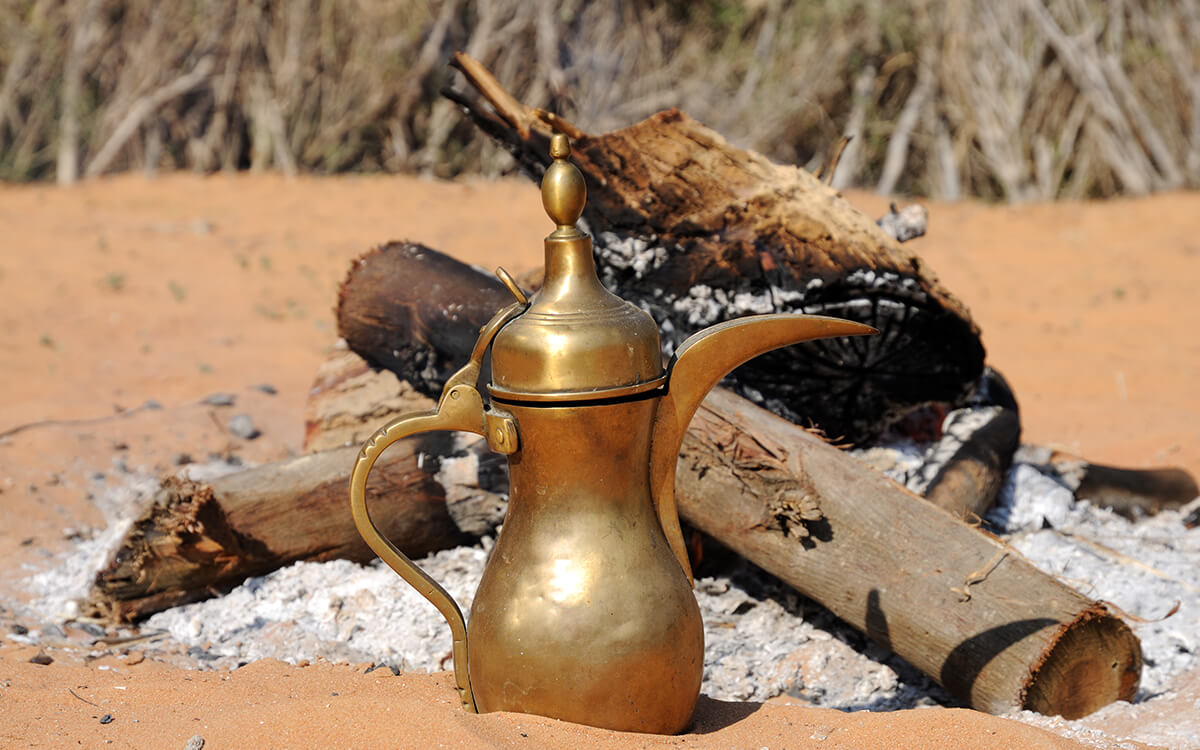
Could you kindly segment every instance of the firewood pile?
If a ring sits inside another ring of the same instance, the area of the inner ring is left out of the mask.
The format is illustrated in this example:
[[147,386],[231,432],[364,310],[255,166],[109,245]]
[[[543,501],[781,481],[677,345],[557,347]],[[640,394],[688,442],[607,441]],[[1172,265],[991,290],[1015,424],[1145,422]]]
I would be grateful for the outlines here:
[[[1000,375],[986,365],[982,336],[966,308],[898,238],[918,232],[894,215],[879,224],[858,212],[816,176],[738,148],[680,111],[667,111],[619,131],[596,136],[518,102],[480,65],[462,54],[455,61],[476,94],[448,93],[478,126],[506,147],[536,179],[546,167],[550,132],[567,132],[590,190],[585,220],[596,241],[597,266],[608,287],[652,313],[662,330],[665,355],[697,329],[742,315],[765,312],[822,313],[864,322],[881,330],[874,338],[820,340],[771,353],[744,366],[708,398],[693,421],[678,462],[677,499],[692,542],[693,563],[726,548],[775,576],[926,674],[965,704],[996,714],[1022,708],[1073,718],[1135,695],[1144,663],[1140,643],[1118,612],[1044,573],[978,523],[996,499],[1021,441],[1017,404]],[[95,579],[89,604],[96,615],[124,623],[206,596],[298,560],[372,559],[351,521],[346,487],[358,446],[380,423],[397,414],[430,407],[448,376],[466,361],[480,326],[511,299],[502,282],[415,241],[382,244],[353,263],[337,298],[338,328],[348,347],[322,366],[310,396],[305,455],[204,481],[169,478]],[[378,463],[367,488],[381,529],[412,558],[493,535],[503,520],[507,488],[502,459],[472,436],[432,433],[396,444]],[[1130,471],[1049,455],[1076,478],[1079,490],[1132,514],[1182,506],[1198,494],[1194,481],[1180,470]],[[876,445],[902,434],[931,444],[919,466],[896,481],[843,449]],[[536,290],[537,276],[519,281]]]

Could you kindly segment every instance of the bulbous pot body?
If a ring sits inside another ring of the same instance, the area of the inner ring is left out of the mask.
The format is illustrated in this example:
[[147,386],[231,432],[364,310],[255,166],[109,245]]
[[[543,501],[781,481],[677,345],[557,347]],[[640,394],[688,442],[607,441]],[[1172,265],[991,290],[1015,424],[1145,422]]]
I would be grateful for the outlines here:
[[520,433],[520,450],[509,456],[510,502],[506,519],[475,596],[468,624],[468,669],[478,711],[523,711],[622,731],[677,733],[689,724],[701,684],[704,645],[701,617],[687,577],[670,549],[650,498],[649,459],[652,423],[659,397],[622,402],[557,406],[502,404],[514,417]]

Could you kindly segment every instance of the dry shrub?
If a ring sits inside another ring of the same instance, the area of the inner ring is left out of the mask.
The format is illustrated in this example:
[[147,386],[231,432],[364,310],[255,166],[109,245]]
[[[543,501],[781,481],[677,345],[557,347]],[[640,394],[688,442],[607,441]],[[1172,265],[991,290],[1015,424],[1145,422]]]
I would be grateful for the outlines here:
[[464,172],[500,173],[513,168],[507,156],[474,132],[438,91],[455,83],[445,62],[459,48],[484,62],[522,101],[559,112],[589,131],[621,127],[668,106],[678,106],[742,144],[782,161],[816,167],[843,133],[854,134],[834,176],[834,183],[949,197],[972,195],[1010,200],[1112,195],[1200,185],[1200,10],[1196,0],[904,0],[813,0],[791,4],[776,0],[633,0],[617,3],[534,0],[255,0],[125,0],[0,0],[0,178],[60,180],[126,169],[280,169],[287,172],[404,171],[450,176]]

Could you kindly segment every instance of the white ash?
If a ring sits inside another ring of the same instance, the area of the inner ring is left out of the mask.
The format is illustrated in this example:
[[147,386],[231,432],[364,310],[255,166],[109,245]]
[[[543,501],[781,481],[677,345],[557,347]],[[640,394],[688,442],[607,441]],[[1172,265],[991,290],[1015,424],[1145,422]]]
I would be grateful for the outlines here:
[[80,602],[85,599],[98,571],[107,563],[113,551],[126,534],[133,522],[162,490],[160,481],[154,476],[139,474],[129,474],[122,483],[108,486],[96,495],[95,503],[106,521],[106,528],[98,532],[76,532],[71,535],[76,544],[69,554],[59,559],[50,567],[35,573],[26,582],[26,588],[33,596],[28,608],[37,619],[49,622],[62,622],[78,617],[80,610]]
[[[1107,600],[1124,611],[1156,622],[1129,624],[1141,640],[1146,664],[1136,703],[1107,706],[1104,715],[1152,715],[1171,695],[1179,676],[1195,666],[1200,640],[1200,529],[1187,530],[1181,522],[1200,502],[1135,522],[1075,500],[1062,482],[1021,460],[1013,468],[989,523],[1035,564],[1091,597]],[[189,665],[225,668],[267,656],[294,662],[318,657],[355,662],[371,661],[411,670],[449,669],[450,636],[440,614],[380,562],[365,566],[337,561],[298,564],[247,582],[225,596],[163,612],[143,623],[144,631],[165,630],[189,651]],[[697,595],[704,616],[707,644],[704,692],[716,698],[760,700],[783,693],[824,706],[881,710],[952,701],[929,679],[775,579],[746,564],[726,576],[697,580]],[[72,553],[29,579],[37,615],[50,627],[77,616],[77,604],[110,550],[159,485],[151,478],[134,476],[100,500],[110,520],[105,532],[77,539]],[[421,562],[467,609],[489,546],[443,551]],[[928,447],[906,441],[857,453],[860,458],[903,481],[923,462]],[[1194,723],[1163,719],[1154,731],[1182,739],[1170,742],[1139,733],[1138,739],[1176,746],[1196,745],[1182,733],[1195,730]],[[1090,731],[1087,718],[1072,722],[1018,713],[1015,717],[1032,722],[1058,722],[1050,729],[1084,735]],[[191,465],[189,475],[230,469]],[[1179,601],[1178,614],[1161,619]]]
[[787,585],[745,562],[726,575],[696,579],[696,594],[704,622],[706,647],[703,693],[718,699],[759,701],[786,694],[814,705],[850,710],[894,710],[954,701],[937,685],[885,649],[878,646]]
[[[1017,463],[1009,474],[995,507],[985,519],[1036,566],[1093,599],[1110,602],[1124,612],[1150,622],[1126,621],[1141,641],[1145,663],[1138,698],[1147,699],[1169,688],[1172,679],[1196,663],[1200,642],[1200,528],[1186,529],[1182,520],[1200,504],[1200,497],[1180,510],[1168,511],[1134,522],[1109,510],[1074,500],[1069,489],[1029,464]],[[1163,619],[1178,601],[1179,611]]]
[[690,288],[687,296],[676,299],[673,303],[673,309],[685,316],[686,322],[690,325],[698,327],[706,326],[720,319],[727,305],[726,292],[722,289],[714,289],[701,283]]
[[889,212],[876,221],[877,225],[881,227],[885,233],[902,243],[922,236],[926,233],[928,222],[928,211],[925,206],[918,204],[912,204],[899,211],[894,203],[889,206]]
[[[402,671],[433,671],[451,668],[451,641],[448,628],[436,609],[380,562],[365,566],[345,561],[299,563],[247,582],[222,597],[169,610],[150,617],[142,627],[166,632],[203,665],[225,669],[263,657],[293,662],[318,659],[384,664]],[[867,648],[863,638],[775,579],[746,564],[729,576],[697,580],[696,593],[705,624],[706,652],[703,693],[724,700],[762,700],[785,693],[817,705],[842,708],[884,710],[936,703],[934,697],[946,698],[933,683],[877,646]],[[466,612],[488,554],[482,546],[442,551],[417,562],[445,587]],[[818,625],[804,620],[803,609],[817,614]]]
[[923,289],[919,280],[911,276],[904,276],[892,271],[883,271],[867,268],[863,268],[852,271],[839,281],[849,288],[857,288],[875,291],[885,291],[891,294],[904,293],[905,298],[914,303],[921,303],[927,301],[927,294]]
[[1089,464],[1081,458],[1071,458],[1064,456],[1058,456],[1052,449],[1041,446],[1031,446],[1025,445],[1020,447],[1014,460],[1032,465],[1039,470],[1065,486],[1073,492],[1079,487],[1087,471]]
[[[164,492],[160,479],[154,475],[130,472],[125,476],[122,483],[107,485],[96,493],[94,502],[107,524],[102,531],[73,529],[69,535],[76,544],[68,554],[58,558],[51,567],[31,572],[24,586],[33,595],[28,605],[15,608],[27,611],[35,619],[50,622],[61,622],[73,619],[80,614],[80,605],[86,598],[97,573],[105,566],[133,523]],[[189,464],[179,471],[180,476],[197,481],[204,481],[247,468],[245,463],[220,460],[197,464]]]
[[802,291],[771,286],[762,291],[754,292],[745,291],[735,292],[698,283],[690,288],[687,295],[673,300],[672,309],[683,316],[688,324],[697,328],[705,327],[715,323],[748,315],[803,310],[801,303],[805,297]]
[[616,281],[617,271],[627,271],[632,270],[634,278],[641,279],[647,271],[658,270],[668,258],[668,250],[657,243],[657,237],[651,236],[644,238],[632,235],[619,235],[610,231],[600,233],[595,239],[594,246],[602,261],[602,272],[605,276],[606,283]]
[[[273,658],[291,662],[321,658],[335,661],[380,663],[408,671],[436,671],[450,667],[451,640],[448,628],[436,609],[381,562],[366,566],[339,559],[324,563],[299,562],[266,576],[250,579],[224,596],[158,613],[143,623],[145,629],[166,631],[178,642],[193,649],[189,653],[214,667],[233,667],[256,659]],[[464,609],[468,609],[487,554],[482,547],[461,547],[436,553],[417,563],[443,585]]]
[[848,451],[851,455],[913,491],[912,483],[919,480],[929,452],[936,449],[936,443],[932,444],[918,442],[909,438],[898,438],[887,442],[863,448],[853,448]]

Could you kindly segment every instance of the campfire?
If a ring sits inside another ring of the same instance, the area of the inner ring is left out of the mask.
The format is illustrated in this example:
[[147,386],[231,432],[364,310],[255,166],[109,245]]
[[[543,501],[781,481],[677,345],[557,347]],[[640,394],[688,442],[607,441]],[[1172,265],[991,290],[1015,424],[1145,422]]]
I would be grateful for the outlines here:
[[[663,329],[665,356],[697,329],[754,312],[818,312],[864,322],[882,331],[872,339],[804,344],[744,366],[703,403],[678,456],[677,492],[709,645],[704,691],[714,697],[763,699],[787,693],[821,705],[879,709],[941,702],[1000,714],[1026,710],[1075,720],[1120,701],[1147,702],[1186,666],[1173,642],[1193,648],[1197,635],[1169,617],[1177,601],[1198,599],[1200,590],[1183,582],[1199,541],[1180,530],[1196,525],[1196,483],[1181,470],[1120,470],[1021,443],[1017,401],[998,372],[985,365],[985,342],[966,309],[887,228],[856,211],[818,178],[732,146],[681,112],[667,112],[618,132],[593,136],[554,116],[521,106],[472,60],[460,55],[458,64],[483,100],[454,95],[478,126],[509,147],[534,176],[541,173],[551,131],[571,134],[593,195],[585,219],[596,237],[598,266],[605,284],[650,312]],[[101,621],[168,633],[202,664],[230,667],[261,656],[371,660],[398,669],[448,669],[449,644],[433,611],[372,560],[349,515],[345,489],[360,443],[389,416],[430,407],[449,374],[467,358],[479,327],[510,299],[504,283],[416,241],[382,244],[353,262],[336,300],[342,347],[315,375],[303,456],[251,468],[209,467],[152,482],[94,574],[83,610]],[[504,518],[508,479],[484,440],[441,434],[398,443],[381,458],[368,487],[381,528],[410,556],[419,558],[465,607]],[[1152,561],[1132,558],[1123,541],[1170,537]],[[1135,636],[1129,625],[1148,615],[1161,618]],[[542,283],[536,274],[518,281],[529,290]]]

